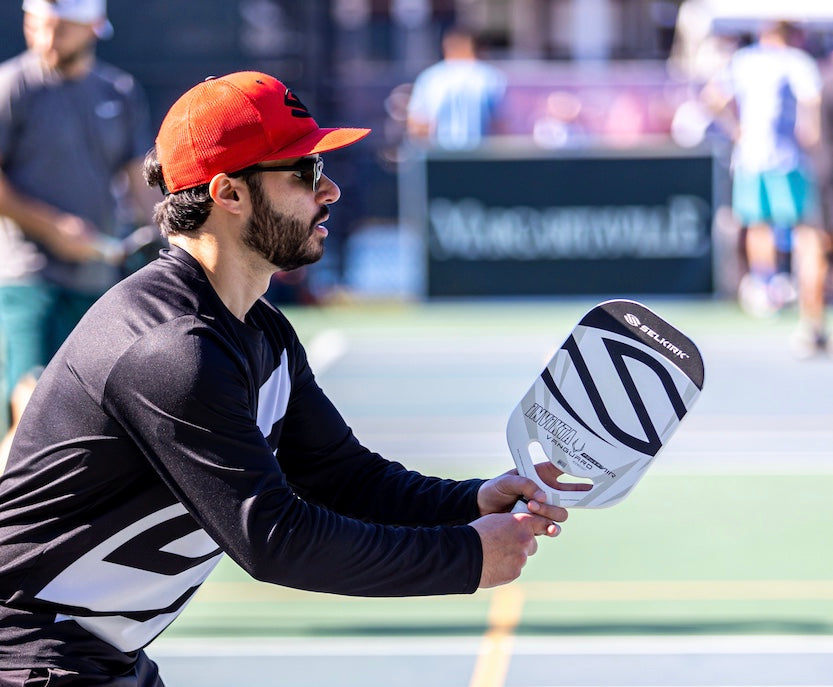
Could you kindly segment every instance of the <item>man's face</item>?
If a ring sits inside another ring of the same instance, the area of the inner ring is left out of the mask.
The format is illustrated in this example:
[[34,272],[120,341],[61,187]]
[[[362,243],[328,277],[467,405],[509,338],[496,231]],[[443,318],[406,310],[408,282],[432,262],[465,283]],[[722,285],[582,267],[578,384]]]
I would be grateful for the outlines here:
[[66,72],[80,60],[91,55],[97,39],[93,26],[69,21],[53,16],[42,16],[25,12],[23,24],[24,36],[28,47],[39,55],[48,67]]
[[280,270],[288,271],[318,261],[323,255],[326,232],[319,224],[326,220],[329,214],[326,206],[315,206],[317,210],[312,217],[308,219],[282,212],[276,209],[264,190],[262,176],[274,176],[273,175],[255,175],[249,178],[248,183],[251,195],[252,213],[244,229],[243,240],[245,244]]

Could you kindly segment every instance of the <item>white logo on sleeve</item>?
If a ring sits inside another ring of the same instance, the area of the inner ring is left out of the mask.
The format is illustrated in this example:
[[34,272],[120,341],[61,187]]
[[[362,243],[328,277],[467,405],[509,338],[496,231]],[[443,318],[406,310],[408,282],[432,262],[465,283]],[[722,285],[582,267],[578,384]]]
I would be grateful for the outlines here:
[[268,437],[272,430],[273,425],[285,415],[288,404],[291,388],[291,381],[289,377],[287,353],[285,349],[281,354],[280,365],[274,370],[269,378],[259,390],[257,420],[257,424],[264,436]]
[[72,619],[95,635],[123,651],[135,651],[148,643],[181,612],[196,590],[220,560],[222,553],[216,543],[196,523],[181,504],[174,504],[144,518],[110,537],[67,567],[36,595],[39,599],[71,607],[86,609],[95,615],[71,616],[57,616],[56,621]]

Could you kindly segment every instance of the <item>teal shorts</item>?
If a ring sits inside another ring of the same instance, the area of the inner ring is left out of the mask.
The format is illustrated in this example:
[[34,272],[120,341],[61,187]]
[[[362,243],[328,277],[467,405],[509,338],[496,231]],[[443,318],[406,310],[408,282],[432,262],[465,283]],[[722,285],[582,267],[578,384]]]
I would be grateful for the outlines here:
[[46,365],[81,318],[97,297],[68,291],[52,285],[39,283],[0,286],[0,437],[9,428],[9,400],[13,389],[19,379],[28,372]]
[[818,221],[818,198],[814,180],[802,171],[750,173],[738,169],[734,174],[732,190],[732,205],[734,213],[742,224],[747,225],[762,223],[786,227],[791,227],[804,222],[814,223]]

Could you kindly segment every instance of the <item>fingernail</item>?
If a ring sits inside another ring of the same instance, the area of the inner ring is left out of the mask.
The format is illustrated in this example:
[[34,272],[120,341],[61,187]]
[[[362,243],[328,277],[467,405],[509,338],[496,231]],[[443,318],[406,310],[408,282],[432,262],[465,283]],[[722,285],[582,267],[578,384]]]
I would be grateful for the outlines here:
[[527,506],[530,511],[535,512],[539,511],[541,507],[539,503],[536,501],[529,501],[527,505]]

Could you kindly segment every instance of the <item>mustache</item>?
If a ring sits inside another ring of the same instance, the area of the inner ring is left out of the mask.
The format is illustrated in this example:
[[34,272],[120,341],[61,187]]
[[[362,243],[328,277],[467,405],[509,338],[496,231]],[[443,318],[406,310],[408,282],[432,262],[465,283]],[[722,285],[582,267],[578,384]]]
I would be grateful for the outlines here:
[[310,225],[310,230],[312,230],[320,224],[322,224],[327,221],[330,217],[330,209],[325,205],[318,213],[312,221]]
[[329,219],[330,213],[328,207],[324,206],[319,212],[314,219],[312,225],[313,227],[325,222]]

